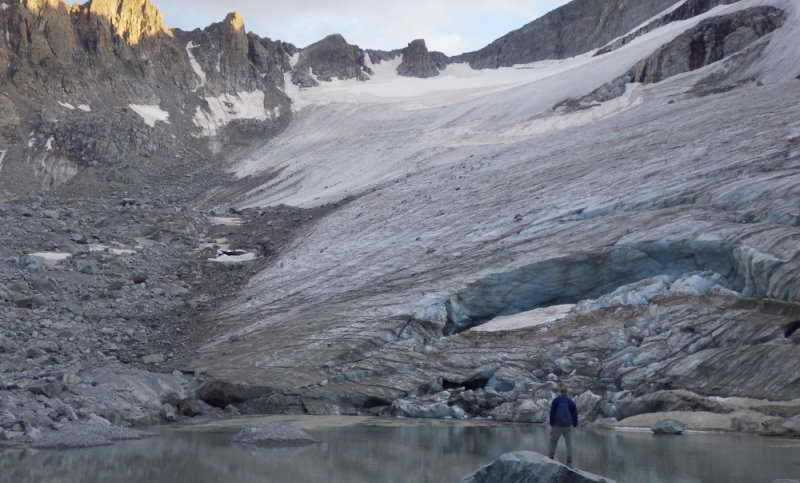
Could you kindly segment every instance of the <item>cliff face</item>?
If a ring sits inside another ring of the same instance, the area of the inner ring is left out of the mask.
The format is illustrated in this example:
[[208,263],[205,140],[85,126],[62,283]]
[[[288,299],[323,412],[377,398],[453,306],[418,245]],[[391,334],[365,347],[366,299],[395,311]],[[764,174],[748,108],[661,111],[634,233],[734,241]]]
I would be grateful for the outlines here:
[[4,30],[0,44],[0,109],[5,113],[0,131],[0,150],[6,152],[2,182],[7,189],[21,185],[46,188],[64,181],[70,176],[53,177],[51,171],[76,174],[81,168],[94,165],[112,166],[148,158],[167,160],[177,157],[208,157],[221,151],[230,140],[242,134],[264,136],[278,131],[289,122],[289,100],[283,93],[283,70],[289,68],[288,55],[295,47],[246,33],[242,16],[231,12],[223,22],[189,32],[165,28],[161,13],[147,0],[94,0],[82,5],[67,6],[62,0],[25,0],[8,5],[0,13],[0,27]]
[[482,49],[451,58],[451,62],[467,62],[474,68],[495,68],[547,59],[559,59],[573,56],[603,45],[616,37],[624,34],[652,16],[674,4],[674,0],[621,0],[612,2],[604,0],[575,0],[498,39]]

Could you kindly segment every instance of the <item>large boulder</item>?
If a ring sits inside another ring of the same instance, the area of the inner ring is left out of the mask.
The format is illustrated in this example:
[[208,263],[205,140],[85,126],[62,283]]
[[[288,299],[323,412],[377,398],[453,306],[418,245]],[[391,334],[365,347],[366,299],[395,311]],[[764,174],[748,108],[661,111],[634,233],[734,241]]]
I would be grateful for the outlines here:
[[247,444],[275,446],[288,446],[314,444],[318,442],[304,431],[286,422],[275,422],[243,428],[234,438],[235,442]]
[[526,483],[543,482],[556,483],[613,482],[614,480],[569,467],[538,453],[527,451],[520,451],[505,454],[490,464],[483,467],[474,473],[464,477],[460,483],[501,483],[505,482],[512,483]]
[[665,419],[657,422],[651,429],[653,433],[658,434],[672,434],[677,435],[682,433],[686,430],[686,426],[682,422],[672,419]]

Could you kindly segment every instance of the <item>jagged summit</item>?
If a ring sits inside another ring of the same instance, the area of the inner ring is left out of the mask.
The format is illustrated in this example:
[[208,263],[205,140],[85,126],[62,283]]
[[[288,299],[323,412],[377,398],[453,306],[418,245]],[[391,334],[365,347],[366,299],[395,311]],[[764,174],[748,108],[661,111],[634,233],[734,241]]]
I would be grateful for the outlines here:
[[245,29],[244,20],[240,13],[238,11],[234,11],[226,15],[223,24],[230,26],[233,30],[244,33]]
[[294,67],[294,72],[292,78],[293,82],[303,87],[317,86],[317,80],[330,81],[334,78],[367,80],[371,70],[365,64],[365,52],[357,46],[347,43],[346,39],[340,34],[333,34],[304,48],[300,52],[298,60]]
[[402,76],[426,78],[439,75],[439,70],[445,66],[441,63],[437,63],[427,48],[424,39],[416,39],[408,44],[408,46],[402,51],[403,59],[401,63],[397,68],[398,74]]
[[[89,14],[103,18],[109,23],[115,35],[123,38],[128,45],[137,45],[142,39],[154,37],[160,34],[170,34],[170,30],[166,30],[161,12],[147,0],[92,0],[80,8]],[[53,4],[55,0],[47,0]]]

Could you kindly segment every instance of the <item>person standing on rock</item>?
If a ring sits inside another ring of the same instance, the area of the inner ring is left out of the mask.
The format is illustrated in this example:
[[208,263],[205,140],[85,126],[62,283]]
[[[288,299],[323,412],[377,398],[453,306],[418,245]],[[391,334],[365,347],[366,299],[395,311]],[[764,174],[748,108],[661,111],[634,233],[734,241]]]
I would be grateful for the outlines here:
[[553,460],[559,439],[563,435],[566,443],[567,453],[567,465],[572,465],[573,457],[573,449],[572,428],[578,426],[578,415],[577,408],[573,400],[567,396],[567,388],[562,385],[559,389],[560,395],[552,401],[550,411],[550,424],[551,428],[550,437],[549,457]]

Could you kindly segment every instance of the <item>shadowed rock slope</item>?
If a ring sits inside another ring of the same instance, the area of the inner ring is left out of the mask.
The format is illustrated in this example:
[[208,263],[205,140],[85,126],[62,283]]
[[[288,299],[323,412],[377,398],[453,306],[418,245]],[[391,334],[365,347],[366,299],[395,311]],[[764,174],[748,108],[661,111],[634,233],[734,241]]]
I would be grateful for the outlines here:
[[150,158],[168,159],[209,156],[220,151],[221,147],[240,133],[274,134],[288,122],[289,102],[281,90],[288,54],[294,47],[246,33],[240,15],[231,13],[223,22],[190,33],[165,28],[161,15],[147,0],[95,0],[82,5],[68,6],[61,1],[25,1],[6,4],[0,13],[0,28],[4,29],[0,45],[0,109],[4,110],[0,147],[4,153],[2,184],[7,189],[50,187],[64,183],[81,170],[95,165],[114,166],[143,164]]
[[560,59],[583,53],[596,47],[600,47],[614,38],[623,35],[642,22],[675,3],[673,0],[623,0],[612,2],[601,0],[575,0],[494,41],[484,48],[474,52],[466,53],[450,58],[451,62],[467,62],[474,68],[495,68],[527,63],[545,59]]

